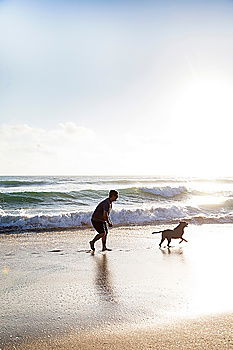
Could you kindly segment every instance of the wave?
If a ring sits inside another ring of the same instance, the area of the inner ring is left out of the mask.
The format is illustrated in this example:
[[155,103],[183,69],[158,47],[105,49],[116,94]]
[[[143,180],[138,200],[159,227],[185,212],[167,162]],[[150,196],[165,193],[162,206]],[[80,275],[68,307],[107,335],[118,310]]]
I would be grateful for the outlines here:
[[84,180],[82,176],[81,178],[77,177],[69,178],[71,177],[49,177],[46,179],[41,180],[31,179],[24,179],[20,180],[4,179],[0,180],[0,187],[17,187],[24,186],[45,185],[50,184],[50,185],[73,183],[85,185],[102,184],[106,185],[109,184],[123,185],[132,184],[139,184],[137,183],[145,184],[152,183],[150,184],[157,183],[179,183],[180,180],[172,178],[168,179],[160,178],[157,179],[153,178],[131,178],[127,179],[115,178],[117,179],[109,178],[111,179],[97,178],[95,177]]
[[217,178],[213,179],[215,178],[211,179],[205,178],[201,179],[202,178],[198,179],[194,179],[191,181],[197,182],[201,182],[220,183],[224,184],[224,183],[228,184],[232,184],[233,182],[233,178]]
[[162,178],[157,178],[159,179],[151,178],[146,179],[140,178],[133,178],[129,179],[114,179],[110,180],[106,179],[107,180],[95,181],[102,184],[118,184],[116,185],[123,184],[145,184],[170,183],[178,183],[182,182],[182,180],[171,178],[166,178],[168,179]]
[[229,210],[233,209],[233,199],[231,199],[233,198],[229,199],[225,201],[219,203],[215,203],[203,204],[198,207],[203,208],[207,210],[222,210],[226,209]]
[[[138,184],[140,183],[145,184],[168,183],[170,184],[175,183],[179,184],[180,183],[200,182],[203,183],[207,182],[212,183],[233,183],[233,178],[201,178],[185,177],[187,178],[177,177],[163,177],[159,178],[153,177],[132,177],[134,176],[127,178],[122,178],[110,179],[106,178],[106,179],[103,178],[99,179],[91,178],[90,180],[86,181],[82,181],[83,184],[91,184],[95,183],[102,184]],[[73,179],[70,181],[77,181],[77,179]]]
[[233,198],[229,199],[224,202],[224,207],[226,207],[228,209],[233,209]]
[[[163,223],[169,224],[174,223],[180,220],[186,220],[194,224],[211,223],[233,223],[233,213],[221,213],[217,212],[213,213],[204,212],[198,208],[189,206],[185,207],[171,206],[172,207],[164,208],[160,207],[156,208],[153,207],[149,209],[122,209],[118,211],[114,211],[111,213],[111,217],[115,225],[125,226],[126,225],[151,224],[155,225]],[[38,215],[34,216],[18,215],[4,215],[1,211],[0,216],[0,233],[48,230],[78,228],[91,225],[90,222],[92,211],[86,212],[77,212],[55,215]]]
[[[72,200],[73,204],[76,200],[91,201],[103,198],[106,194],[106,191],[102,190],[98,190],[86,189],[87,190],[73,191],[69,192],[43,191],[33,191],[14,192],[0,193],[0,202],[3,204],[27,204],[46,202],[44,203],[58,202],[60,201],[70,203]],[[140,188],[136,187],[132,187],[124,189],[119,189],[120,197],[122,200],[131,198],[133,197],[136,201],[149,196],[150,195],[154,200],[157,197],[171,198],[189,192],[186,188],[182,186],[178,187],[158,187],[150,188],[144,187]]]
[[46,202],[55,201],[63,201],[76,200],[77,196],[73,193],[72,192],[68,193],[64,192],[14,192],[10,193],[0,193],[0,200],[2,204],[5,203],[5,204],[10,203],[18,204],[22,203],[26,204],[27,203],[38,203],[46,201]]
[[173,187],[168,186],[164,187],[133,187],[118,189],[118,190],[120,194],[120,199],[128,198],[132,199],[133,198],[143,199],[142,198],[148,199],[149,196],[153,200],[159,200],[162,198],[174,198],[179,196],[180,195],[188,194],[188,192],[189,192],[187,188],[183,186]]
[[21,180],[23,181],[15,180],[0,180],[0,187],[12,187],[29,186],[40,185],[44,185],[50,183],[47,181],[31,181]]
[[169,198],[175,197],[182,194],[187,194],[188,192],[187,188],[184,186],[174,187],[166,186],[166,187],[159,188],[161,187],[149,188],[141,188],[139,189],[143,192],[152,194],[158,196]]
[[185,183],[233,183],[233,177],[223,177],[215,178],[209,177],[211,178],[205,177],[181,177],[176,178],[171,178],[171,180],[168,178],[163,181],[168,183],[170,182]]

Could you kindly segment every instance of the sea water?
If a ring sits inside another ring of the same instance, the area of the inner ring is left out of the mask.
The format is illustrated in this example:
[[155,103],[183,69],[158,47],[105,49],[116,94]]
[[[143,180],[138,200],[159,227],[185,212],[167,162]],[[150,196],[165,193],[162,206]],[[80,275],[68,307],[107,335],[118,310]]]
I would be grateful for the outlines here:
[[114,189],[119,191],[119,198],[113,205],[111,216],[113,223],[119,225],[148,224],[165,224],[174,223],[180,220],[187,220],[193,224],[208,223],[233,223],[233,178],[204,179],[198,178],[184,178],[153,176],[138,177],[134,176],[0,176],[0,232],[21,232],[29,230],[40,230],[76,228],[90,225],[91,214],[98,203],[107,197],[109,190]]

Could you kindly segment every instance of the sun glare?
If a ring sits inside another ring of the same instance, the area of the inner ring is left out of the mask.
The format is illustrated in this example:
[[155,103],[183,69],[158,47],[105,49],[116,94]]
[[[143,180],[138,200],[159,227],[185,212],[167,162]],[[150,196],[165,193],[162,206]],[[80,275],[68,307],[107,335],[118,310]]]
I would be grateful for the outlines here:
[[191,161],[189,170],[192,175],[196,173],[208,176],[215,172],[220,171],[219,174],[226,174],[230,171],[229,162],[229,157],[228,152],[230,148],[231,132],[233,125],[233,104],[232,100],[233,92],[233,87],[230,81],[226,79],[195,79],[181,87],[177,95],[175,105],[172,111],[172,127],[181,137],[176,141],[182,145],[183,156],[187,159],[191,157],[195,160],[193,167]]
[[[192,129],[193,132],[201,133],[208,131],[208,137],[216,135],[220,136],[219,133],[219,127],[225,122],[228,126],[233,124],[231,116],[232,116],[233,108],[232,98],[233,94],[233,87],[227,81],[215,80],[201,80],[195,80],[183,87],[183,90],[178,98],[175,111],[178,118],[191,121]],[[184,123],[186,127],[188,123]]]

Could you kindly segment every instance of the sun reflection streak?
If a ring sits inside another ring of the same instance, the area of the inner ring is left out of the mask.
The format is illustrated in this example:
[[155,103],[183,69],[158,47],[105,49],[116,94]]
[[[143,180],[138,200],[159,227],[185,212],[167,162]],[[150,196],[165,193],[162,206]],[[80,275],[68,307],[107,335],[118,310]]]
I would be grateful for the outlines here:
[[217,237],[210,234],[201,241],[193,241],[191,245],[188,248],[188,255],[191,263],[193,276],[189,308],[188,313],[194,316],[204,314],[219,313],[233,311],[233,304],[232,299],[233,289],[231,279],[230,268],[232,265],[232,255],[229,249],[231,244],[226,247],[222,248],[222,244],[224,241],[224,233],[221,238],[221,234]]

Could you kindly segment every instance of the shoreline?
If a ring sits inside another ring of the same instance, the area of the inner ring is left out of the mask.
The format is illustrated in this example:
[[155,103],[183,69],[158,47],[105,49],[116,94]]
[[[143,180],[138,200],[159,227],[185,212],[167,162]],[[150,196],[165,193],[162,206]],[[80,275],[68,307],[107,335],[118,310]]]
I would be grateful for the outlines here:
[[[2,237],[1,236],[20,235],[25,234],[42,233],[48,233],[52,232],[55,233],[66,232],[70,231],[71,232],[76,233],[76,231],[94,230],[92,224],[85,224],[81,226],[66,227],[56,228],[45,228],[18,230],[0,231],[0,239]],[[118,224],[114,224],[113,228],[123,229],[121,228],[138,227],[159,226],[163,227],[171,225],[176,225],[179,221],[183,221],[181,219],[179,220],[174,220],[166,221],[166,223],[165,224],[162,220],[155,223],[148,222],[140,223]],[[185,221],[189,222],[192,220],[187,220]],[[211,224],[213,223],[208,223]],[[196,224],[199,225],[201,224]]]
[[[209,222],[207,218],[207,222],[202,222],[202,218],[196,220],[192,219],[187,219],[175,219],[165,222],[162,220],[155,223],[149,222],[140,223],[118,224],[114,224],[113,228],[117,229],[145,227],[154,227],[157,229],[161,227],[163,229],[168,227],[177,225],[181,221],[186,221],[190,225],[196,226],[200,226],[209,225],[207,226],[216,225],[227,225],[225,226],[233,225],[233,222]],[[54,234],[65,233],[69,232],[74,233],[81,231],[94,231],[93,226],[86,224],[82,226],[65,227],[57,228],[44,228],[20,230],[19,231],[15,230],[8,230],[0,231],[0,239],[8,236],[16,236],[36,234],[48,234],[52,231]]]

